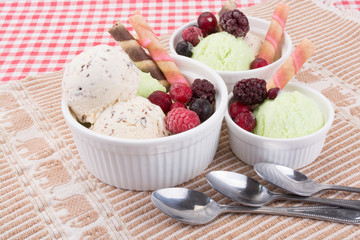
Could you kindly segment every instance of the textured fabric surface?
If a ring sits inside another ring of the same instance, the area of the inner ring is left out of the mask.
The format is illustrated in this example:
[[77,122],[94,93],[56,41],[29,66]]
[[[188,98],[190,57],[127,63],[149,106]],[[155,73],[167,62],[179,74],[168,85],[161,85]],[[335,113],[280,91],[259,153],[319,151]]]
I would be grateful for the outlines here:
[[[190,226],[171,219],[155,208],[150,199],[151,192],[140,192],[121,190],[107,185],[90,175],[79,156],[71,134],[62,116],[60,108],[62,71],[52,73],[0,84],[0,239],[21,239],[25,238],[38,239],[355,239],[360,237],[360,228],[356,226],[298,218],[247,214],[224,214],[209,224],[202,226]],[[360,24],[356,17],[342,16],[340,12],[330,6],[308,0],[301,1],[287,0],[292,9],[285,29],[293,39],[295,47],[305,36],[314,42],[317,47],[315,54],[291,81],[304,83],[321,92],[332,101],[335,111],[335,118],[321,155],[311,164],[299,170],[319,182],[360,187],[360,65],[359,61],[360,43]],[[277,191],[275,187],[258,177],[252,167],[244,163],[231,152],[225,123],[221,133],[219,148],[213,161],[203,174],[181,185],[185,187],[206,193],[220,203],[226,204],[232,202],[212,189],[205,179],[205,173],[214,170],[226,170],[241,173],[254,178],[270,189]],[[245,9],[246,14],[270,20],[274,8],[279,1],[268,1]],[[328,191],[315,195],[320,197],[354,199],[360,199],[360,194],[332,191]],[[302,206],[302,203],[281,201],[270,204],[274,206]],[[162,37],[162,41],[166,46],[169,35]]]
[[[102,43],[107,44],[114,44],[107,30],[115,21],[120,20],[131,30],[127,20],[129,15],[140,9],[157,35],[171,34],[176,28],[189,21],[195,19],[203,11],[217,12],[221,7],[224,1],[191,1],[187,0],[175,1],[121,1],[109,0],[105,1],[99,0],[86,1],[78,0],[2,0],[0,4],[0,81],[19,80],[29,75],[35,76],[40,73],[46,73],[61,70],[64,64],[86,48]],[[325,0],[339,9],[348,10],[347,15],[360,9],[360,1],[354,0],[347,1],[343,0]],[[263,0],[242,0],[237,2],[240,9],[265,1]]]

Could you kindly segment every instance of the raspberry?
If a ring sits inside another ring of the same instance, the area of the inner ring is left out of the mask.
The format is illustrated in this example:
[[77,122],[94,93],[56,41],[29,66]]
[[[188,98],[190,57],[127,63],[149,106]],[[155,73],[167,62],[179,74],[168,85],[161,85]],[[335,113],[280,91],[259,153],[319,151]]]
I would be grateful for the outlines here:
[[245,14],[238,10],[239,9],[235,9],[226,12],[220,17],[219,26],[225,31],[235,36],[236,37],[245,37],[249,30],[250,29],[248,20]]
[[277,87],[269,89],[267,95],[268,93],[268,98],[272,100],[273,100],[277,97],[280,90],[280,88]]
[[178,83],[171,86],[169,90],[169,94],[172,100],[180,102],[185,103],[187,103],[192,97],[192,91],[189,85],[184,84],[180,83]]
[[181,108],[176,108],[170,111],[165,119],[166,126],[168,130],[172,133],[177,134],[186,131],[195,127],[199,125],[200,124],[200,120],[198,116],[195,112],[188,109],[183,108],[179,107]]
[[177,45],[175,50],[177,54],[182,55],[187,57],[191,57],[192,56],[192,52],[193,46],[190,42],[184,41],[180,41]]
[[202,31],[201,29],[195,26],[191,26],[183,30],[182,35],[183,40],[188,42],[192,44],[194,46],[196,46],[200,41],[203,36]]
[[234,102],[230,105],[229,112],[229,113],[232,119],[235,119],[236,116],[241,113],[246,112],[252,111],[252,108],[250,106],[241,104],[240,102]]
[[267,97],[266,82],[265,80],[256,78],[250,78],[248,79],[244,79],[239,81],[234,85],[233,90],[234,99],[245,105],[250,105],[262,103]]
[[148,98],[150,102],[156,105],[160,106],[160,107],[163,111],[165,114],[169,111],[172,104],[172,101],[169,95],[166,93],[162,91],[155,91],[151,94],[150,94]]
[[189,109],[197,113],[201,122],[203,122],[209,118],[212,115],[213,111],[211,104],[206,100],[204,99],[199,98],[197,99],[192,99],[189,105]]
[[198,78],[199,79],[195,79],[194,81],[190,86],[192,90],[193,94],[193,98],[201,98],[209,101],[209,103],[213,103],[213,102],[215,99],[215,88],[213,84],[207,80],[206,79],[202,79],[202,80]]
[[255,61],[254,59],[250,65],[250,69],[254,69],[262,67],[268,65],[267,61],[265,59],[261,58],[256,58]]
[[181,107],[182,108],[187,108],[187,107],[184,103],[180,102],[176,102],[172,103],[172,104],[170,108],[170,111],[175,108]]
[[197,21],[199,28],[203,30],[206,34],[207,35],[212,33],[215,32],[217,25],[217,20],[215,16],[210,12],[204,12],[200,14]]
[[239,126],[245,130],[251,132],[256,126],[256,121],[255,116],[252,112],[248,111],[249,112],[244,112],[239,114],[235,117],[234,122]]

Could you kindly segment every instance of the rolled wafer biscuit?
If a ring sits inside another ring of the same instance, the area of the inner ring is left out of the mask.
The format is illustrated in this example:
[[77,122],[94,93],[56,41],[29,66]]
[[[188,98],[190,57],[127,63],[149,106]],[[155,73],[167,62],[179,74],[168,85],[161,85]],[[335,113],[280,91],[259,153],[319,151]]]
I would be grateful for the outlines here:
[[270,89],[276,87],[283,89],[284,87],[289,81],[299,70],[302,66],[312,55],[315,51],[315,45],[311,41],[307,39],[303,39],[299,45],[299,46],[295,48],[291,55],[285,62],[277,71],[271,79],[267,83],[267,89]]
[[277,51],[278,45],[280,41],[283,34],[285,25],[290,8],[289,6],[283,3],[279,3],[276,7],[273,14],[267,34],[258,54],[258,58],[262,58],[266,60],[268,64],[272,63],[274,61],[274,57]]
[[118,20],[109,30],[109,32],[114,39],[123,49],[129,56],[136,66],[143,72],[150,73],[152,77],[156,79],[168,90],[170,86],[170,84],[166,79],[164,75],[152,58],[148,55],[122,23]]
[[165,76],[168,82],[172,85],[176,83],[181,83],[189,85],[189,84],[185,78],[181,73],[173,60],[169,55],[146,21],[144,17],[142,16],[140,12],[135,12],[135,14],[129,18],[129,22],[133,27],[139,38],[138,40],[139,44],[148,50],[151,56],[161,70]]

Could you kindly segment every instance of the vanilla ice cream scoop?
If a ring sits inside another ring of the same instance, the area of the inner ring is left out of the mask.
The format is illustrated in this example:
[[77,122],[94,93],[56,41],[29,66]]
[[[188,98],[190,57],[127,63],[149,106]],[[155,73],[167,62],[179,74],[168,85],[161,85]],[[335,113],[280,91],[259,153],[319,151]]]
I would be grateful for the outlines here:
[[92,130],[105,135],[122,138],[143,139],[155,138],[167,136],[170,133],[166,130],[165,123],[165,115],[159,106],[152,103],[146,98],[139,96],[137,96],[125,102],[118,102],[105,110],[95,122],[91,128]]
[[140,81],[139,70],[134,66],[129,57],[120,47],[114,47],[102,44],[89,49],[79,54],[68,64],[65,67],[63,79],[63,97],[80,122],[85,122],[94,123],[103,110],[115,103],[117,101],[125,101],[136,96],[137,91]]

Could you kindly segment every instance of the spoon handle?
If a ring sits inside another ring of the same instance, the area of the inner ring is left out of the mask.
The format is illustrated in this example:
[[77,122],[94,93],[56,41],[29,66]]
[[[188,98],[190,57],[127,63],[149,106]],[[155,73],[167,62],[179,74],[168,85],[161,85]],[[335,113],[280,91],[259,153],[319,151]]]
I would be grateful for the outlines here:
[[339,185],[322,184],[320,188],[323,190],[327,189],[330,190],[338,190],[342,191],[353,192],[360,193],[360,188],[354,187],[345,186]]
[[264,214],[277,215],[281,215],[295,217],[309,218],[314,219],[335,222],[349,224],[360,225],[360,211],[353,210],[342,208],[326,206],[302,207],[264,207],[259,207],[237,206],[231,205],[220,205],[221,213],[230,212],[255,213]]
[[358,200],[335,199],[331,199],[314,197],[304,197],[293,195],[283,194],[279,194],[277,195],[273,195],[278,197],[275,198],[286,200],[291,200],[309,202],[335,206],[353,209],[360,210],[360,201]]

